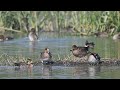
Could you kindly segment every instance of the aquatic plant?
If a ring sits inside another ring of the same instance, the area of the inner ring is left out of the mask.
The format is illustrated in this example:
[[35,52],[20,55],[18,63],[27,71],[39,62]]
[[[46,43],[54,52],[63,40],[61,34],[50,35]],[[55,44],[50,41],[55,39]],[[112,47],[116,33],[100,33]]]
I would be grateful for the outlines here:
[[[54,31],[63,32],[67,31],[74,33],[82,33],[80,34],[90,35],[90,34],[99,30],[99,31],[103,31],[107,30],[111,35],[116,32],[119,31],[120,23],[119,25],[120,17],[120,12],[118,11],[0,11],[0,31],[7,31],[9,30],[15,32],[28,32],[32,26],[33,27],[36,28],[36,31]],[[110,28],[111,27],[115,27],[115,31],[111,31]]]

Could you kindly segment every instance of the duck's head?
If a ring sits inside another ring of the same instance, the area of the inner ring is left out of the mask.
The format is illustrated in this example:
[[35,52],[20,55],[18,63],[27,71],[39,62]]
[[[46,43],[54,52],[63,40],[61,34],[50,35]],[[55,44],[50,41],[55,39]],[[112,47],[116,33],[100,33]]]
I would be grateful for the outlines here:
[[33,64],[32,59],[28,58],[27,61],[27,65]]
[[47,53],[49,53],[49,48],[45,48],[44,52],[45,51]]
[[86,41],[85,43],[85,47],[87,47],[94,48],[94,44],[95,46],[94,42],[90,42]]
[[32,28],[30,32],[36,33],[34,32],[36,32],[35,28]]
[[77,45],[72,45],[72,49],[69,51],[72,51],[78,49]]

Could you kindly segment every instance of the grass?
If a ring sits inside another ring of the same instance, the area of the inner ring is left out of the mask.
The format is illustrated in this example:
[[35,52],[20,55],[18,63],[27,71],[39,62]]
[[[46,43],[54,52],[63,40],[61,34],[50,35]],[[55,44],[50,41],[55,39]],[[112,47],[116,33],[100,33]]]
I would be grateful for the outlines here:
[[9,56],[8,54],[4,53],[0,55],[0,65],[10,65],[10,66],[14,65],[15,62],[24,61],[26,62],[27,60],[27,58],[22,57],[18,55],[14,56]]
[[[0,55],[0,66],[8,66],[6,65],[10,66],[14,66],[15,61],[16,62],[20,62],[21,61],[26,62],[29,57],[24,57],[21,55],[19,55],[11,56],[5,53],[4,53]],[[87,60],[88,56],[86,56],[82,58],[77,58],[72,55],[72,52],[71,54],[66,56],[66,55],[62,57],[60,57],[59,53],[55,59],[53,56],[52,60],[56,62],[60,62],[64,64],[71,62],[78,62],[83,63],[87,62]],[[120,60],[107,58],[101,58],[102,61],[109,62],[120,61]],[[36,63],[40,61],[41,60],[35,60],[34,58],[34,60],[31,58],[33,61],[33,63]]]
[[[0,11],[0,27],[7,31],[9,30],[17,32],[22,32],[26,33],[31,29],[29,28],[33,27],[38,31],[44,30],[45,31],[65,31],[66,29],[70,29],[69,26],[72,27],[72,31],[74,31],[70,33],[72,33],[76,32],[77,33],[82,33],[86,35],[88,35],[92,32],[96,32],[99,28],[100,31],[104,31],[107,29],[109,32],[110,27],[113,26],[116,28],[115,32],[120,31],[119,27],[120,16],[120,12],[118,11]],[[112,32],[109,33],[112,34]]]
[[[24,57],[20,55],[11,56],[5,53],[4,53],[0,55],[0,63],[1,67],[3,65],[8,65],[13,66],[15,62],[20,62],[21,61],[26,62],[29,57]],[[71,61],[78,62],[83,60],[84,62],[85,58],[80,58],[82,59],[78,58],[75,58],[72,54],[70,55],[64,56],[62,59],[58,53],[57,58],[52,57],[54,58],[51,60],[55,61],[59,61],[64,62],[68,61],[71,62]],[[33,62],[37,62],[41,60],[33,60]]]

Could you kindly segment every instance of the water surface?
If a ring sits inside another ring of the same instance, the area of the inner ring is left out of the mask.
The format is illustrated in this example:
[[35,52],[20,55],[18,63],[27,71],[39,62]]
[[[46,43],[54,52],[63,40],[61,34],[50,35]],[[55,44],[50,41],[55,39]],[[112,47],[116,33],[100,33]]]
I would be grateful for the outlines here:
[[[29,41],[27,35],[23,37],[22,37],[18,35],[17,38],[11,41],[0,42],[0,54],[4,54],[3,53],[10,55],[8,56],[13,56],[17,55],[25,57],[29,57],[33,59],[34,60],[39,60],[40,51],[41,53],[46,47],[50,48],[50,50],[53,56],[54,60],[57,60],[58,58],[58,54],[61,59],[66,57],[72,55],[70,51],[71,48],[73,44],[79,45],[80,46],[84,46],[86,40],[91,41],[95,43],[95,47],[93,51],[99,53],[99,54],[101,57],[101,58],[120,59],[120,41],[113,41],[111,37],[109,38],[100,38],[89,36],[90,37],[84,36],[73,36],[63,33],[46,33],[43,32],[39,34],[39,40],[33,43]],[[103,78],[107,79],[114,78],[120,78],[120,67],[118,66],[44,66],[46,67],[39,65],[41,66],[34,66],[32,70],[28,71],[26,67],[22,70],[16,71],[14,66],[1,66],[0,69],[0,78],[4,78],[8,79],[11,78],[18,79],[16,78],[25,79],[40,79],[44,78],[57,79],[99,79]]]

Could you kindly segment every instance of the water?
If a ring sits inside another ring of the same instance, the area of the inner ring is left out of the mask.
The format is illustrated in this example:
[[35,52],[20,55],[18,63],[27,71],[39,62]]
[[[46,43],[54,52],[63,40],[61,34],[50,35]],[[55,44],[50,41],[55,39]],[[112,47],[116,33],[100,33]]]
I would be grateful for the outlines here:
[[26,68],[22,68],[21,70],[15,70],[15,67],[9,66],[0,66],[0,78],[3,79],[119,79],[120,77],[120,67],[118,66],[73,66],[69,67],[61,66],[35,66],[30,70]]
[[[49,48],[53,56],[54,60],[58,60],[58,54],[60,58],[63,59],[71,54],[70,50],[73,44],[80,45],[78,46],[83,46],[86,40],[91,41],[92,41],[95,43],[95,47],[93,51],[99,53],[102,59],[103,58],[120,59],[120,49],[119,51],[120,42],[112,40],[112,38],[103,38],[89,37],[83,36],[85,37],[79,36],[71,36],[64,33],[59,34],[55,33],[40,33],[39,35],[39,39],[37,42],[33,43],[29,41],[28,37],[24,36],[25,37],[22,37],[18,35],[17,38],[11,41],[0,42],[0,54],[6,53],[7,54],[10,56],[19,55],[25,57],[29,57],[33,59],[34,60],[38,60],[39,58],[40,52],[41,52],[47,47]],[[118,66],[75,66],[45,66],[39,65],[41,66],[35,66],[30,70],[26,68],[24,68],[20,70],[15,70],[15,67],[13,66],[0,66],[0,78],[3,79],[102,79],[113,79],[120,78],[120,67]]]

